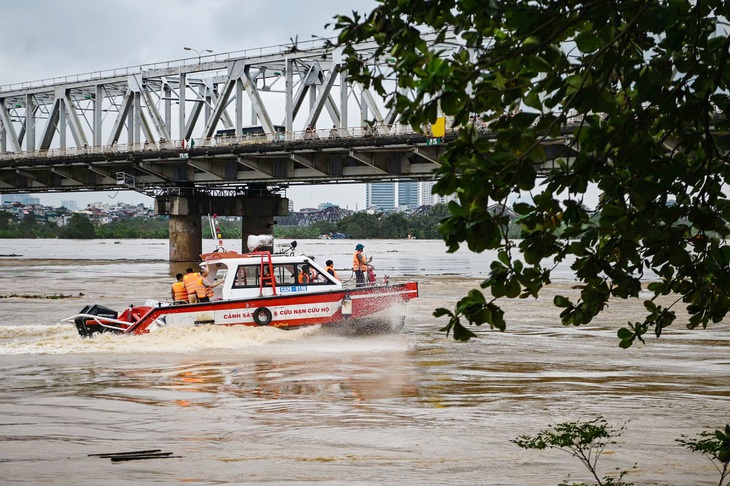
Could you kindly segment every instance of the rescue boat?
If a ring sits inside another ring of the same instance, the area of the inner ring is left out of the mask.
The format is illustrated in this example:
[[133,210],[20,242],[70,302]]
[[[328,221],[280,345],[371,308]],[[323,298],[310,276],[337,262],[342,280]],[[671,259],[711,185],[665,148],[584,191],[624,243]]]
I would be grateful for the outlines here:
[[285,253],[272,253],[268,251],[256,251],[249,253],[238,253],[220,249],[202,256],[201,267],[208,269],[208,282],[222,282],[214,288],[210,301],[197,303],[148,301],[143,305],[133,305],[119,312],[97,304],[84,307],[80,313],[62,320],[73,322],[81,336],[88,337],[98,333],[144,334],[168,327],[213,326],[273,326],[279,328],[295,328],[303,326],[319,325],[343,328],[349,331],[359,329],[400,330],[405,322],[405,303],[418,296],[418,282],[392,283],[387,279],[377,283],[372,272],[364,286],[346,286],[327,272],[312,257],[294,254],[293,249]]

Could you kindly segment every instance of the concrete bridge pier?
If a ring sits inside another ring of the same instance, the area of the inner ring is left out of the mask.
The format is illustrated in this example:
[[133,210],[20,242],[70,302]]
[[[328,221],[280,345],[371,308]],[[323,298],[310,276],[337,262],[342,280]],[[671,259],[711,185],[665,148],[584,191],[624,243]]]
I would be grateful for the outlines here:
[[169,256],[170,262],[191,262],[199,260],[199,256],[202,252],[202,236],[201,215],[169,215]]
[[242,227],[242,252],[248,252],[247,241],[249,235],[273,234],[274,216],[288,216],[288,199],[264,190],[258,190],[254,195],[238,196],[209,196],[205,195],[185,196],[160,196],[155,199],[155,213],[161,215],[169,215],[170,262],[197,262],[202,251],[202,237],[201,216],[206,215],[241,216],[243,220]]

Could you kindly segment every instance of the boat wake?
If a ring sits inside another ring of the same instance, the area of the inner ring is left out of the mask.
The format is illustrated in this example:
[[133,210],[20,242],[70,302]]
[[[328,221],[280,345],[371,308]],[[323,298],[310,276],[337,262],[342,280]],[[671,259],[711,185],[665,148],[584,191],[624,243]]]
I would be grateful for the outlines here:
[[246,351],[268,344],[300,341],[320,331],[318,326],[289,330],[283,330],[272,327],[226,326],[206,326],[183,328],[166,328],[147,335],[135,336],[107,333],[96,335],[91,338],[79,339],[78,333],[74,325],[64,324],[48,326],[33,325],[25,326],[0,326],[0,355],[71,354],[100,353],[156,353],[189,353],[199,351]]
[[[205,326],[182,328],[165,328],[149,334],[136,336],[109,333],[97,334],[92,337],[80,339],[75,326],[67,324],[49,325],[0,326],[0,356],[37,355],[118,354],[189,354],[193,353],[216,354],[241,353],[248,355],[275,355],[362,353],[401,351],[409,348],[408,341],[401,335],[391,335],[383,329],[374,330],[370,328],[351,333],[333,332],[333,329],[316,325],[293,329],[280,329],[272,327],[228,326]],[[363,339],[351,339],[354,335]]]

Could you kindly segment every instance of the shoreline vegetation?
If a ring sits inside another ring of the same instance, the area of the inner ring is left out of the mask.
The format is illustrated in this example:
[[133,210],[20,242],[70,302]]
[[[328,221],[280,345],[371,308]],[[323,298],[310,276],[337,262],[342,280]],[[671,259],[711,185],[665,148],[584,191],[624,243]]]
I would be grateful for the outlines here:
[[[421,213],[413,215],[402,212],[369,214],[364,212],[355,213],[336,222],[318,221],[306,226],[292,226],[274,225],[274,236],[278,238],[305,239],[315,239],[323,235],[341,234],[353,239],[442,239],[438,229],[440,224],[449,214],[446,204],[438,204]],[[73,239],[164,239],[169,238],[168,216],[160,216],[122,220],[104,224],[95,224],[86,215],[74,214],[65,226],[38,220],[33,214],[29,214],[19,221],[10,213],[0,210],[0,238],[11,239],[15,238],[48,239],[56,238]],[[219,218],[218,222],[223,239],[234,239],[242,237],[242,222]],[[203,239],[211,238],[210,227],[207,216],[202,216]],[[510,221],[509,228],[510,234],[519,235],[519,224]]]

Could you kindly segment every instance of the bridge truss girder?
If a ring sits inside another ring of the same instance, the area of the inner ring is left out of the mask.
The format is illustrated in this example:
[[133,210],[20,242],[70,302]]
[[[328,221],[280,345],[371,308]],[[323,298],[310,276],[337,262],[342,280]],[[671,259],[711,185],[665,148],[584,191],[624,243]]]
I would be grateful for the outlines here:
[[[280,46],[268,54],[261,50],[227,53],[76,76],[59,81],[52,80],[0,86],[0,142],[3,151],[19,154],[59,149],[127,145],[131,147],[160,145],[195,138],[197,145],[206,145],[220,128],[233,128],[239,138],[247,125],[260,125],[268,137],[273,139],[280,125],[288,133],[321,123],[328,127],[333,125],[342,129],[361,125],[367,114],[356,112],[362,107],[374,114],[376,123],[384,124],[388,119],[381,117],[377,102],[369,90],[348,84],[339,52],[313,42],[308,45]],[[363,55],[368,55],[369,47],[362,46]],[[323,120],[326,112],[331,125]],[[388,70],[386,63],[379,70]],[[66,143],[72,136],[73,144]]]

